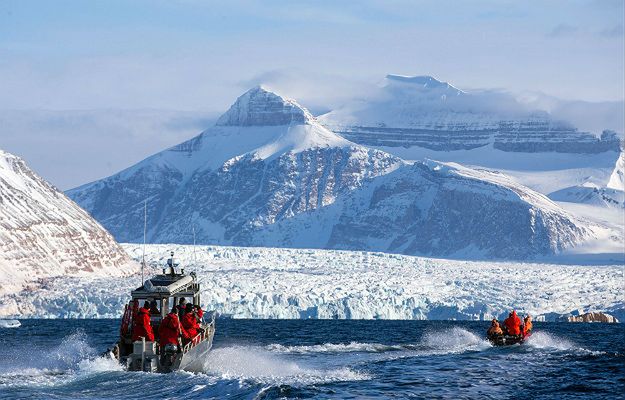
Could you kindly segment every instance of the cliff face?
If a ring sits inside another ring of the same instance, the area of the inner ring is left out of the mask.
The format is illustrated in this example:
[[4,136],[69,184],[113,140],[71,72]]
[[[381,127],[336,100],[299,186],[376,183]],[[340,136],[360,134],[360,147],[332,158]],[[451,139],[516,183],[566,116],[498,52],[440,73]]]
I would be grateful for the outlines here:
[[64,195],[32,171],[20,158],[0,150],[0,283],[0,293],[9,293],[21,290],[26,283],[61,276],[116,276],[125,275],[132,272],[134,268],[125,252],[107,231],[86,212]]
[[601,312],[590,312],[581,315],[565,317],[566,322],[584,322],[588,323],[590,322],[611,323],[617,323],[620,321],[611,315]]
[[409,147],[416,146],[439,151],[467,150],[489,145],[506,152],[522,152],[599,153],[607,151],[620,151],[619,139],[612,131],[604,131],[600,138],[588,132],[583,132],[566,122],[555,120],[546,112],[528,109],[510,96],[494,92],[466,93],[431,77],[404,77],[388,75],[384,87],[364,100],[349,104],[319,117],[322,124],[353,142],[369,146],[396,147]]

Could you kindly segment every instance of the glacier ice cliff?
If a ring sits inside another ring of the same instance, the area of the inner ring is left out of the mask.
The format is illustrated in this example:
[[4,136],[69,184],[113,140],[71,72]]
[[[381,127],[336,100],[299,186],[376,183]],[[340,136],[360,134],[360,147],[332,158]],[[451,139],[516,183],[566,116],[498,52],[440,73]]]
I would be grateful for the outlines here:
[[[172,250],[187,272],[196,271],[202,285],[202,304],[205,310],[216,310],[220,316],[236,318],[279,318],[428,319],[484,320],[504,316],[512,307],[523,313],[529,313],[539,320],[555,320],[564,315],[576,315],[588,312],[607,312],[623,321],[625,306],[623,300],[622,269],[619,265],[603,266],[556,265],[506,262],[484,262],[435,259],[380,253],[325,250],[198,246],[164,245],[147,245],[146,258],[151,272],[159,270]],[[17,314],[0,313],[1,317],[86,318],[119,318],[132,290],[140,285],[140,275],[121,278],[101,276],[83,277],[61,277],[49,280],[46,285],[27,293]],[[142,245],[125,244],[125,248],[135,260],[141,260]]]

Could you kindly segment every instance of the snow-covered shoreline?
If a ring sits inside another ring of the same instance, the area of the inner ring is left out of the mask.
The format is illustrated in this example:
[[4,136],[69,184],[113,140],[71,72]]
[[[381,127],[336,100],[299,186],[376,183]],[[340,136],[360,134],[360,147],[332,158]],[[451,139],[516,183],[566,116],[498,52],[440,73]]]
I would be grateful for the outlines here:
[[[283,318],[432,319],[483,320],[493,317],[500,317],[511,308],[530,313],[540,320],[552,321],[563,315],[595,311],[608,312],[623,321],[625,310],[622,266],[594,266],[446,260],[378,253],[349,251],[203,246],[172,245],[147,245],[146,256],[149,267],[148,274],[158,272],[172,250],[187,272],[195,271],[203,284],[202,303],[205,308],[233,318]],[[21,314],[1,316],[7,318],[118,318],[131,290],[140,284],[140,277],[135,275],[127,278],[100,276],[89,278],[56,278],[4,301],[19,301]],[[142,245],[124,244],[125,249],[134,260],[141,260]]]

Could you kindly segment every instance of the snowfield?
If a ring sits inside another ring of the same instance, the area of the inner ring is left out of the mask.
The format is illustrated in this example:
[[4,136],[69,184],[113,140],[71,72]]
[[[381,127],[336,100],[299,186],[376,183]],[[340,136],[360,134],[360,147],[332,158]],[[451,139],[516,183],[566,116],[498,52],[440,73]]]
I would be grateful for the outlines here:
[[[241,318],[457,319],[472,320],[500,317],[513,307],[524,313],[528,312],[542,320],[554,320],[563,315],[592,311],[608,312],[621,320],[625,319],[625,307],[622,266],[594,266],[539,264],[535,263],[462,261],[424,258],[381,253],[325,250],[195,246],[181,245],[147,245],[146,256],[150,269],[147,275],[159,272],[172,250],[187,273],[196,272],[203,286],[202,302],[205,309],[217,311],[220,315]],[[100,276],[91,278],[52,278],[38,288],[27,289],[18,296],[1,301],[20,301],[20,315],[0,315],[7,318],[19,317],[66,318],[119,318],[123,305],[129,299],[129,291],[140,285],[140,275],[126,278]],[[142,245],[124,244],[124,248],[136,261],[141,259]]]

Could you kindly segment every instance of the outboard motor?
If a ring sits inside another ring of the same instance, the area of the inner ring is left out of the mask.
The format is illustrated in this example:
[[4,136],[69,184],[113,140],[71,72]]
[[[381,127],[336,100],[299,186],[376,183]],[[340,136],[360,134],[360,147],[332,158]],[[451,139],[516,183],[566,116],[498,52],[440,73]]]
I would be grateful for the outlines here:
[[173,363],[178,352],[178,346],[174,344],[166,344],[162,350],[160,362],[162,367],[172,367]]

